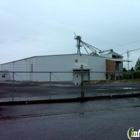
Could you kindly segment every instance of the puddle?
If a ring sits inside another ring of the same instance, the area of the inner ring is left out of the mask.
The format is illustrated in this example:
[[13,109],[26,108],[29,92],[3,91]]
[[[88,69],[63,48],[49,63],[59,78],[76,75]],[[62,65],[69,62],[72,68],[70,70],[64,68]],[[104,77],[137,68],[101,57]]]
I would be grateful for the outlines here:
[[121,89],[135,89],[137,88],[127,87],[125,87],[123,88]]
[[108,90],[106,89],[95,89],[98,90]]

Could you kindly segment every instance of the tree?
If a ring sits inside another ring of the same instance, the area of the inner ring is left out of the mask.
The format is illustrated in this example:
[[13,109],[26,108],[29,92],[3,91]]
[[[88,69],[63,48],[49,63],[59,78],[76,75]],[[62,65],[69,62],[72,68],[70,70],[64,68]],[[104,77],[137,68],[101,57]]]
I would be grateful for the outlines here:
[[133,72],[135,71],[133,67],[132,67],[130,71]]
[[123,68],[123,72],[126,72],[127,71],[126,68]]
[[136,71],[140,71],[140,58],[139,58],[136,63],[135,65],[135,69]]

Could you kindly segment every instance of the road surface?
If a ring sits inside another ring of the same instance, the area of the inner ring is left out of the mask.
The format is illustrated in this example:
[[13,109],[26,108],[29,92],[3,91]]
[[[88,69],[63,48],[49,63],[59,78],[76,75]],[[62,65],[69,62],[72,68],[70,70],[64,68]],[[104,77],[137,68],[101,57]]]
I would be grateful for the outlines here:
[[58,140],[128,140],[127,135],[127,131],[130,127],[134,127],[136,131],[140,129],[140,98],[128,98],[126,99],[105,100],[71,103],[67,103],[45,104],[28,105],[6,106],[0,106],[0,140]]

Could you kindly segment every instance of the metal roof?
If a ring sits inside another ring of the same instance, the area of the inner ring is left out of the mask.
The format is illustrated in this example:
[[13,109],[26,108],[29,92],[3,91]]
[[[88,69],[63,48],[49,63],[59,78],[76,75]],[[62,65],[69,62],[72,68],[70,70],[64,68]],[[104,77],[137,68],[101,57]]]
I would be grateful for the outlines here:
[[113,52],[106,53],[109,54],[110,54],[123,57],[123,56],[113,51]]
[[107,58],[105,59],[110,60],[120,62],[133,62],[129,60],[117,59],[111,58]]

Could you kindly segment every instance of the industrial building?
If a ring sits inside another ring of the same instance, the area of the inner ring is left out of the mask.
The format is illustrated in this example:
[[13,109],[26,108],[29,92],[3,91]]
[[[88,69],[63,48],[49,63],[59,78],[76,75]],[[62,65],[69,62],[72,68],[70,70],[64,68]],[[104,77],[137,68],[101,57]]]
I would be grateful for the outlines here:
[[[4,81],[11,80],[14,78],[14,80],[21,81],[73,81],[74,74],[80,74],[81,72],[81,64],[83,67],[83,71],[84,81],[95,80],[102,80],[114,78],[121,76],[121,73],[123,69],[123,57],[112,50],[108,51],[110,52],[106,54],[97,54],[95,50],[94,52],[92,47],[92,53],[88,54],[82,54],[80,51],[81,44],[85,45],[81,39],[80,36],[77,36],[77,53],[73,54],[54,55],[38,56],[31,57],[15,61],[10,62],[8,63],[0,64],[0,81]],[[87,44],[88,48],[91,48],[91,45]],[[14,74],[14,76],[12,72],[16,72]]]

